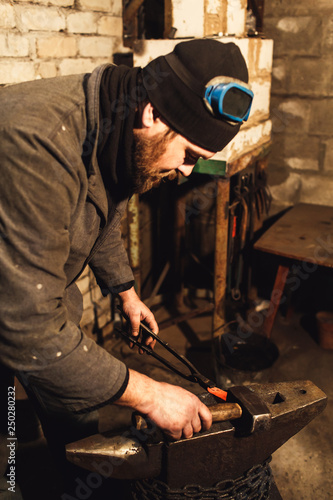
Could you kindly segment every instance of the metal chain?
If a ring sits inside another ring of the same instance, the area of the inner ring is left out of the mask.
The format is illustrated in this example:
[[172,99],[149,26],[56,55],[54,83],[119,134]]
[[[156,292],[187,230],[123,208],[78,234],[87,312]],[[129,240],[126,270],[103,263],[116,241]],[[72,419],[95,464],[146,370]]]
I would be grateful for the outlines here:
[[264,500],[269,498],[272,479],[272,473],[269,465],[271,457],[262,464],[254,466],[241,476],[233,480],[223,480],[211,487],[206,488],[199,485],[188,485],[180,489],[170,489],[167,484],[159,480],[153,479],[136,481],[132,483],[132,490],[133,500],[182,500],[186,499],[199,500]]

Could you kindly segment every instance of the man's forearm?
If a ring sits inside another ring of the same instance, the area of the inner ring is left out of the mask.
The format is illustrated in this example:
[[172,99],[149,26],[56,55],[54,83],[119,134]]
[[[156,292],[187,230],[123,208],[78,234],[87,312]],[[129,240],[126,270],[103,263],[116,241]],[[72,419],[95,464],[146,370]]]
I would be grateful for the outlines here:
[[145,375],[135,371],[129,368],[129,379],[128,384],[122,396],[116,403],[118,405],[130,407],[138,411],[143,413],[147,413],[149,405],[149,401],[153,400],[157,389],[158,383]]

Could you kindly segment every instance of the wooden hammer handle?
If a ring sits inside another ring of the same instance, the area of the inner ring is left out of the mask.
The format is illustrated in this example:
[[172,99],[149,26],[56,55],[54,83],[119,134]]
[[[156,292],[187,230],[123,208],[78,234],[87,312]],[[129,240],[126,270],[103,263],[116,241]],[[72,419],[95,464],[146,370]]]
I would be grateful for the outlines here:
[[[219,422],[231,420],[235,419],[240,418],[242,414],[242,410],[240,406],[236,403],[223,403],[208,407],[212,415],[213,422]],[[140,414],[133,414],[134,420],[134,424],[137,430],[143,430],[148,428],[147,422],[144,416]]]
[[213,422],[219,422],[231,420],[235,419],[240,418],[242,414],[242,410],[239,404],[235,403],[224,403],[211,406],[208,409],[212,412]]

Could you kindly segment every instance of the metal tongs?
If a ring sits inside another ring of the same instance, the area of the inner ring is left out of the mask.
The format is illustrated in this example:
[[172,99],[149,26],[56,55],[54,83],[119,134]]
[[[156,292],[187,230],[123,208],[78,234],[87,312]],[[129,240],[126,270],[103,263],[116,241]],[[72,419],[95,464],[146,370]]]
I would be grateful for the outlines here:
[[[215,382],[212,381],[200,373],[190,361],[185,357],[172,348],[149,328],[144,323],[140,322],[140,328],[139,335],[135,337],[119,328],[116,329],[125,340],[132,343],[148,354],[152,356],[178,375],[187,380],[196,383],[213,395],[220,398],[226,402],[227,396],[227,392],[217,387]],[[142,335],[143,331],[154,339],[184,365],[189,369],[190,373],[188,374],[181,371],[170,362],[155,352],[151,347],[144,344],[143,341],[138,340]],[[120,312],[125,319],[128,320],[127,316],[124,313],[119,307]]]

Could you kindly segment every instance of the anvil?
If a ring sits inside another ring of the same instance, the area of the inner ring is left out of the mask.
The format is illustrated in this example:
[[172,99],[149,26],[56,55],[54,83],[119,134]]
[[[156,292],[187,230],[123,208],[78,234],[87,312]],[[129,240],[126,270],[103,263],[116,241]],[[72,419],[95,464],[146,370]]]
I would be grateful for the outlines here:
[[[108,476],[119,479],[129,479],[133,480],[155,478],[165,482],[171,488],[181,488],[190,484],[199,484],[205,488],[225,479],[234,479],[240,476],[254,465],[263,463],[276,450],[324,410],[327,402],[327,396],[310,381],[272,383],[233,387],[228,392],[228,401],[238,402],[243,410],[242,418],[213,424],[210,430],[195,434],[192,438],[170,441],[153,425],[140,432],[134,427],[116,435],[111,433],[98,434],[67,445],[67,460],[90,471],[108,470]],[[202,394],[201,399],[207,406],[216,404],[217,400],[210,394]]]

